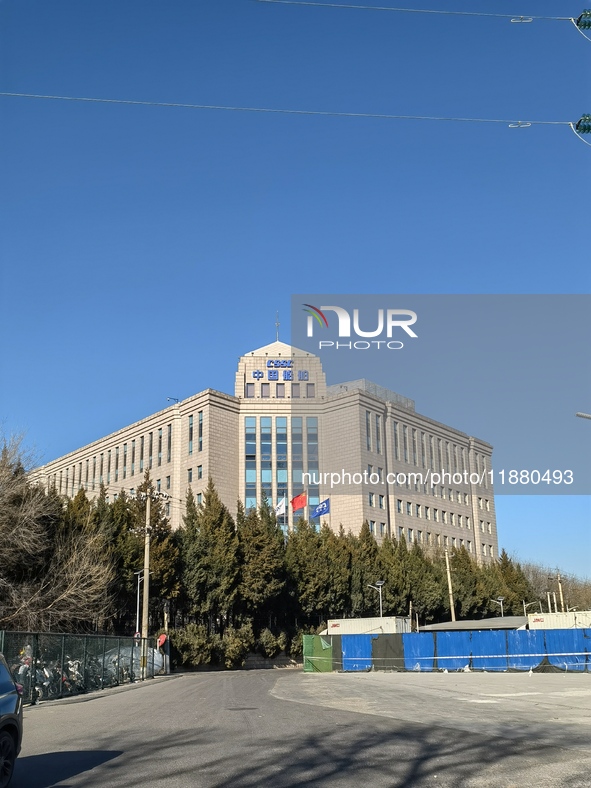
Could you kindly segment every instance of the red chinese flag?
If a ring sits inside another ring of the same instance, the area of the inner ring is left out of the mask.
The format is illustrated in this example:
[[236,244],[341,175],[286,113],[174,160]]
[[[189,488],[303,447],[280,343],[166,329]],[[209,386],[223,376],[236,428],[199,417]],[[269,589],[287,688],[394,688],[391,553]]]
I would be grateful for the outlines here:
[[305,507],[307,503],[307,493],[303,492],[291,500],[291,505],[294,512]]

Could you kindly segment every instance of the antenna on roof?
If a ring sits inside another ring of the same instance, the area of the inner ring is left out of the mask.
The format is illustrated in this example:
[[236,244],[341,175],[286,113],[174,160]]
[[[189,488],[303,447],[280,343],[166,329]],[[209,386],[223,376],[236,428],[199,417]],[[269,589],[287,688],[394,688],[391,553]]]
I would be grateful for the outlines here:
[[279,328],[280,324],[279,319],[279,314],[277,310],[276,315],[276,320],[275,324],[276,328],[276,341],[279,341]]

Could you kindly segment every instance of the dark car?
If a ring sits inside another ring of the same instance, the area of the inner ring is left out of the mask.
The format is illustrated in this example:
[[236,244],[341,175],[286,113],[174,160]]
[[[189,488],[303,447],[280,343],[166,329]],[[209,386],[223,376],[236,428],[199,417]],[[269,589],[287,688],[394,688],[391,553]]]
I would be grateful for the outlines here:
[[0,653],[0,788],[6,788],[11,780],[16,759],[21,749],[22,731],[22,687],[14,682],[4,657]]

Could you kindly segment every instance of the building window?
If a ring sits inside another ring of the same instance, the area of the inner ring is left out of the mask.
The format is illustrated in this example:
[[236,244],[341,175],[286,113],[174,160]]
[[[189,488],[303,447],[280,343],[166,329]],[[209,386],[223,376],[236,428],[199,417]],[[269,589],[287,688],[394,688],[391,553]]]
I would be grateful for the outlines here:
[[489,545],[489,553],[492,558],[494,555],[494,550],[493,545]]
[[490,501],[487,499],[485,502],[485,506],[487,511],[490,511]]
[[255,394],[255,384],[253,383],[246,383],[245,386],[245,397],[248,398],[254,398]]
[[450,513],[450,524],[453,526],[455,526],[455,515],[454,513]]
[[[115,472],[114,474],[115,482],[118,482],[119,478],[119,447],[115,447]],[[102,480],[103,472],[103,456],[101,453],[100,460],[100,481],[102,484],[103,478]]]
[[410,516],[412,516],[412,504],[411,502],[407,502],[406,505],[406,514]]
[[447,513],[446,511],[442,511],[441,514],[441,519],[442,523],[446,524],[447,522]]
[[300,397],[300,384],[298,383],[292,383],[291,388],[291,395],[292,399],[299,399]]
[[170,503],[166,503],[165,506],[165,516],[169,517],[170,515]]
[[163,433],[163,429],[159,427],[158,432],[158,436],[157,459],[157,465],[161,467],[162,461],[162,455]]
[[412,527],[407,529],[408,537],[408,542],[411,543],[413,542],[413,538],[414,536]]
[[123,479],[125,479],[127,474],[127,444],[123,444]]
[[398,529],[398,539],[401,540],[404,536],[404,531],[403,527],[399,526]]
[[407,426],[403,425],[403,442],[404,462],[409,463],[408,437],[408,431]]
[[189,468],[187,472],[187,479],[188,483],[192,483],[193,479],[193,472],[192,468]]
[[371,451],[371,415],[369,411],[366,411],[366,447],[368,451]]
[[380,529],[379,533],[380,537],[384,538],[385,532],[386,524],[382,522],[380,522]]
[[464,496],[464,503],[465,505],[469,505],[469,498],[468,494],[465,493]]
[[198,434],[197,438],[198,442],[198,452],[201,452],[203,449],[203,411],[198,411]]
[[193,450],[193,415],[189,415],[188,420],[189,418],[189,426],[188,447],[188,454],[192,456]]
[[197,479],[199,480],[203,478],[203,467],[202,465],[198,465],[197,468]]
[[[256,460],[257,450],[256,417],[245,417],[245,508],[247,511],[257,507]],[[197,479],[201,478],[202,466],[197,466]]]
[[374,507],[375,505],[375,496],[373,492],[370,492],[368,498],[369,496],[369,505],[370,507]]
[[136,445],[136,441],[132,439],[131,446],[131,476],[134,476],[135,470],[135,461]]
[[430,507],[426,506],[425,507],[424,511],[425,515],[425,519],[429,520],[430,518]]
[[420,518],[421,516],[421,506],[420,504],[416,504],[415,507],[415,516]]
[[202,505],[203,496],[202,493],[198,493],[196,496],[196,501],[197,505]]
[[463,517],[462,515],[458,515],[458,526],[461,528],[463,528]]
[[378,500],[378,504],[380,509],[384,509],[385,507],[385,496],[383,495],[379,495]]
[[456,548],[456,537],[452,537],[451,541],[452,543],[452,548]]
[[403,502],[401,499],[398,499],[397,502],[397,513],[398,513],[402,514],[403,508],[402,506]]
[[375,521],[371,520],[369,522],[369,529],[371,534],[374,535],[375,533]]
[[439,514],[438,509],[434,508],[433,511],[433,518],[435,522],[438,522],[439,520]]
[[381,419],[380,415],[376,414],[375,419],[375,431],[376,453],[381,455]]
[[480,520],[480,529],[483,534],[485,532],[485,528],[484,521]]
[[143,473],[144,467],[144,437],[143,435],[140,439],[140,460],[139,467],[140,473]]
[[418,465],[417,441],[417,430],[412,428],[412,448],[413,464]]
[[166,489],[170,489],[171,487],[171,477],[170,475],[166,477]]
[[490,535],[492,532],[492,527],[490,522],[487,522],[487,531]]
[[[276,386],[276,398],[285,398],[285,384],[283,383],[277,383]],[[310,385],[314,385],[312,384],[307,384]]]
[[107,455],[107,485],[109,485],[111,480],[111,450],[108,450]]
[[313,383],[306,383],[306,397],[309,398],[315,398],[315,384]]
[[480,496],[478,499],[478,505],[480,509],[483,509],[483,500]]
[[172,424],[167,425],[167,463],[171,463],[172,453]]
[[156,489],[159,493],[161,490],[161,479],[157,479],[156,482]]
[[420,530],[418,530],[417,533],[417,541],[420,543],[422,543],[423,539],[423,532]]
[[399,446],[398,427],[398,423],[395,421],[393,421],[393,426],[394,448],[394,459],[399,461],[400,457]]
[[466,517],[466,528],[469,529],[471,528],[471,522],[470,517]]
[[262,383],[261,386],[261,398],[270,398],[270,384],[268,383]]

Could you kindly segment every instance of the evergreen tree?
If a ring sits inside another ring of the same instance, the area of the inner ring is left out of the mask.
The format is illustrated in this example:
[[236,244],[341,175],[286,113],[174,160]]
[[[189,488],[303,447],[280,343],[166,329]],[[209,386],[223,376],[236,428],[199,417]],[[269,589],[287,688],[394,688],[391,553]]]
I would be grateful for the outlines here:
[[280,595],[285,585],[285,553],[283,533],[277,524],[274,514],[264,503],[257,512],[254,508],[245,516],[241,506],[238,511],[237,528],[239,548],[238,557],[240,565],[239,599],[242,612],[251,619],[269,617],[273,614],[273,603]]
[[310,524],[303,520],[299,520],[290,534],[286,548],[286,561],[288,588],[294,614],[301,623],[305,622],[315,625],[319,625],[325,606],[325,591],[328,581],[328,575],[319,558],[320,550],[320,536]]
[[351,608],[353,617],[376,616],[379,610],[379,599],[377,593],[369,584],[375,584],[376,580],[384,579],[377,576],[380,568],[378,564],[378,549],[376,541],[369,528],[369,524],[366,520],[363,524],[358,538],[350,538],[352,560],[351,567]]
[[204,505],[198,509],[187,512],[185,533],[183,539],[183,581],[191,612],[201,618],[208,626],[210,632],[220,632],[231,621],[238,588],[239,575],[238,552],[238,539],[232,517],[221,501],[210,478],[204,497]]

